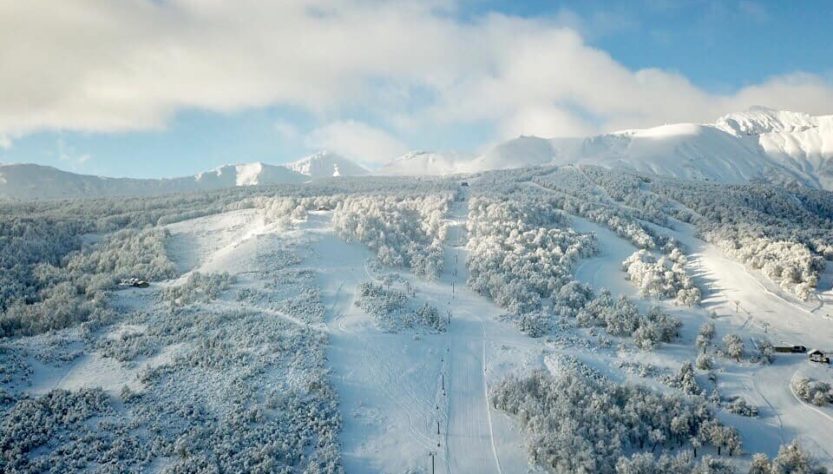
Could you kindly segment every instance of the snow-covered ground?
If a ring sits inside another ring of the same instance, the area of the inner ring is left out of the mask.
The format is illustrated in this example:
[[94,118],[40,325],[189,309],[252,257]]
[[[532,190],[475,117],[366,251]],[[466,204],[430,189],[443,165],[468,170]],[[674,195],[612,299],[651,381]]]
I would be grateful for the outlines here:
[[[621,339],[608,337],[596,328],[573,328],[532,339],[501,318],[505,311],[467,287],[467,192],[462,192],[445,217],[449,232],[443,246],[444,270],[435,280],[420,279],[404,269],[380,267],[364,244],[342,240],[332,226],[333,211],[310,211],[305,219],[294,221],[291,228],[270,222],[259,208],[236,210],[167,225],[166,250],[181,276],[141,289],[120,290],[111,297],[123,314],[91,336],[74,328],[55,334],[22,338],[11,345],[37,354],[26,360],[32,374],[12,373],[27,380],[25,392],[36,397],[56,389],[102,388],[111,399],[123,398],[124,387],[157,402],[182,403],[189,397],[205,397],[205,389],[220,396],[205,401],[211,415],[219,419],[232,413],[242,382],[235,378],[253,356],[260,371],[245,380],[249,401],[263,411],[264,426],[281,412],[272,408],[286,394],[315,392],[322,404],[337,403],[342,423],[338,435],[341,460],[347,473],[394,472],[533,472],[519,422],[490,404],[490,388],[507,375],[522,375],[538,369],[559,372],[559,355],[574,357],[617,382],[630,381],[665,391],[673,390],[664,379],[698,356],[695,340],[699,327],[711,320],[717,327],[716,345],[727,334],[740,334],[749,352],[763,336],[777,345],[799,345],[826,350],[833,349],[833,270],[822,275],[819,298],[805,304],[696,236],[693,227],[673,220],[674,229],[650,225],[656,233],[673,235],[687,249],[687,269],[704,292],[701,307],[688,308],[641,297],[620,266],[637,248],[614,231],[581,217],[570,216],[571,225],[580,233],[594,233],[598,242],[599,254],[579,261],[574,278],[595,288],[634,299],[642,311],[657,303],[682,321],[681,337],[652,351],[641,351]],[[795,438],[823,462],[833,465],[833,409],[802,402],[789,384],[796,376],[831,382],[831,368],[810,364],[805,354],[776,354],[772,365],[716,357],[713,383],[699,370],[697,380],[708,392],[716,387],[723,401],[740,395],[761,414],[749,419],[720,408],[718,418],[741,431],[745,453],[777,454],[779,446]],[[415,327],[392,332],[381,330],[370,315],[356,304],[359,284],[392,280],[413,290],[413,300],[434,306],[450,322],[444,332]],[[176,301],[165,300],[165,291],[188,284],[195,274],[228,274],[233,282],[218,295],[201,297],[180,313],[175,311]],[[314,296],[307,312],[286,307],[285,302],[307,291]],[[236,358],[225,360],[215,352],[221,343],[230,342]],[[135,355],[122,357],[134,341],[151,341]],[[172,459],[152,458],[148,470],[171,466]],[[219,364],[223,367],[214,373],[204,367]],[[268,342],[241,344],[264,336]],[[128,403],[118,409],[133,414]]]
[[381,277],[367,264],[371,254],[358,244],[348,244],[336,237],[329,226],[329,213],[313,213],[301,229],[311,239],[309,264],[320,272],[322,289],[327,301],[330,344],[328,355],[341,403],[344,426],[342,436],[344,465],[347,472],[430,472],[433,454],[436,472],[525,472],[529,469],[518,428],[509,418],[489,407],[487,393],[489,380],[511,370],[523,370],[527,359],[539,360],[542,346],[496,319],[502,312],[493,303],[465,288],[465,237],[463,208],[459,202],[446,253],[446,268],[438,281],[423,282],[403,272],[400,276],[412,284],[418,297],[452,314],[447,333],[405,331],[393,334],[380,331],[373,324],[369,316],[354,305],[357,284]]
[[[803,345],[811,349],[833,350],[833,321],[826,313],[832,309],[826,303],[827,293],[821,292],[822,302],[800,302],[758,274],[726,256],[716,247],[697,238],[692,227],[675,221],[676,231],[652,226],[658,231],[670,234],[685,245],[689,252],[688,269],[704,290],[702,309],[668,308],[683,319],[684,325],[682,339],[688,347],[668,347],[648,356],[638,353],[634,360],[672,368],[696,356],[692,343],[698,326],[710,319],[705,317],[705,312],[715,312],[719,338],[728,333],[741,334],[748,348],[755,348],[753,338],[766,337],[776,345]],[[718,371],[718,385],[722,397],[741,396],[760,409],[760,418],[751,419],[727,413],[720,414],[722,419],[741,431],[746,452],[776,453],[780,444],[797,439],[824,462],[833,465],[833,449],[828,441],[833,438],[833,408],[819,407],[800,400],[790,387],[790,380],[799,375],[829,382],[833,379],[830,366],[823,366],[809,362],[805,354],[777,354],[772,365],[745,363],[740,365],[723,364]],[[582,261],[576,271],[576,278],[597,288],[608,288],[614,293],[638,298],[636,289],[625,280],[620,263],[636,249],[632,245],[608,229],[580,218],[573,217],[575,229],[584,232],[595,232],[601,248],[599,255]]]
[[[719,327],[728,332],[736,332],[750,336],[766,336],[776,345],[805,345],[808,349],[817,348],[827,352],[833,349],[833,321],[827,315],[827,307],[799,302],[739,263],[725,256],[714,246],[693,237],[691,229],[680,224],[681,231],[674,235],[691,249],[690,265],[707,290],[702,304],[705,310],[717,312]],[[833,450],[829,441],[833,438],[833,409],[816,407],[798,399],[790,388],[790,381],[797,375],[821,370],[821,380],[830,381],[833,377],[830,366],[821,367],[808,361],[806,354],[777,354],[773,365],[763,366],[738,367],[720,375],[725,385],[737,394],[742,394],[762,407],[762,418],[770,425],[777,428],[778,439],[762,437],[760,428],[739,426],[750,448],[770,452],[776,444],[796,438],[828,463],[833,464]]]

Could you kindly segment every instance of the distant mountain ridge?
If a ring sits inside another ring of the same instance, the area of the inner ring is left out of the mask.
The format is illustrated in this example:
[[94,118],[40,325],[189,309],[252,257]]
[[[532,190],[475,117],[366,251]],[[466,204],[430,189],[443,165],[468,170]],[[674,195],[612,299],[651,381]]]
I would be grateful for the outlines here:
[[294,184],[306,182],[309,178],[286,168],[258,163],[223,166],[210,171],[200,173],[195,176],[166,179],[109,178],[71,173],[51,167],[32,164],[16,164],[0,165],[0,198],[19,200],[57,199],[84,197],[147,196],[183,192],[205,191],[230,187],[266,184]]
[[194,192],[241,186],[286,184],[299,184],[313,179],[336,176],[362,176],[370,173],[366,169],[347,159],[329,152],[322,152],[285,165],[271,165],[259,162],[227,165],[186,177],[157,179],[111,178],[79,174],[63,171],[53,167],[33,164],[0,164],[0,198],[23,201],[45,199],[65,199],[83,197],[145,196],[185,192]]
[[833,190],[833,115],[818,116],[763,108],[754,108],[747,111],[725,115],[712,124],[679,123],[643,129],[626,130],[587,137],[550,139],[523,136],[499,144],[483,154],[443,153],[424,151],[411,152],[391,161],[372,172],[342,156],[324,151],[281,166],[258,163],[227,165],[189,177],[161,179],[108,178],[70,173],[50,167],[31,164],[0,164],[0,198],[22,200],[115,196],[142,196],[216,189],[237,186],[302,183],[314,179],[375,174],[413,176],[475,173],[480,171],[546,165],[590,164],[660,175],[725,183],[743,183],[761,181]]
[[627,130],[587,137],[549,139],[523,136],[500,144],[483,154],[466,160],[450,159],[435,153],[411,154],[394,161],[398,165],[381,168],[384,174],[409,175],[461,173],[553,164],[594,164],[612,168],[624,168],[646,173],[727,183],[743,183],[758,180],[780,183],[791,183],[823,189],[833,190],[833,115],[819,116],[754,107],[750,111],[725,115],[712,124],[681,123],[642,129]]

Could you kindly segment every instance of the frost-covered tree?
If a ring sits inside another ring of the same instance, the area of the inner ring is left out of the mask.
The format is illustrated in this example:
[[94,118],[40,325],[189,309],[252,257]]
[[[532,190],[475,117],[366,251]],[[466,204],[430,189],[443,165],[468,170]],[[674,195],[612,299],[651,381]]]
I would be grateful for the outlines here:
[[348,241],[357,241],[363,243],[373,250],[382,264],[390,266],[401,266],[411,269],[415,274],[428,278],[436,278],[442,270],[443,260],[442,244],[446,237],[447,225],[443,219],[453,198],[453,194],[448,193],[438,196],[429,196],[407,197],[378,195],[347,197],[338,203],[334,211],[332,223],[337,233]]
[[833,391],[828,383],[810,379],[805,377],[795,377],[791,382],[792,391],[802,400],[812,403],[818,406],[823,406],[833,402]]
[[701,327],[698,332],[695,343],[698,348],[701,352],[705,352],[708,347],[712,342],[716,333],[715,326],[713,322],[706,322]]
[[751,406],[741,397],[736,397],[726,408],[731,412],[742,416],[753,417],[758,415],[758,410],[755,406]]
[[688,394],[700,394],[703,392],[696,379],[693,365],[689,362],[685,362],[681,367],[678,373],[669,380],[670,384]]
[[[584,288],[572,285],[562,294],[561,289],[573,282],[572,271],[579,259],[593,254],[596,250],[596,243],[592,235],[578,233],[568,227],[566,218],[544,202],[529,198],[516,201],[499,201],[483,197],[475,197],[470,200],[467,224],[469,235],[467,246],[469,253],[467,264],[469,271],[468,285],[477,292],[494,300],[497,304],[513,314],[520,315],[542,309],[543,302],[549,298],[555,307],[565,309],[581,302]],[[564,296],[564,301],[558,299],[560,294]]]
[[756,341],[755,346],[756,350],[756,354],[754,356],[754,360],[762,364],[770,364],[773,362],[775,349],[772,343],[767,339],[762,338]]
[[695,285],[693,279],[685,273],[686,258],[677,247],[667,256],[663,256],[658,259],[646,250],[638,250],[622,263],[622,270],[628,273],[627,277],[639,290],[643,296],[651,296],[663,299],[673,298],[680,304],[692,306],[700,302],[701,292]]
[[734,334],[728,334],[723,338],[723,342],[725,347],[725,351],[728,356],[734,358],[738,363],[743,356],[744,352],[744,344],[742,339],[738,335]]
[[696,367],[701,370],[711,370],[714,366],[714,361],[711,356],[705,353],[700,353],[697,357],[695,363]]
[[182,306],[194,303],[200,301],[209,301],[218,298],[222,292],[228,290],[235,281],[234,277],[225,272],[223,273],[202,274],[198,271],[190,274],[186,280],[182,284],[165,287],[160,293],[160,298],[172,306]]
[[697,435],[708,432],[708,436],[699,436],[704,444],[726,449],[733,454],[740,451],[740,440],[735,430],[720,424],[702,396],[662,395],[640,386],[617,385],[582,364],[561,363],[562,372],[557,376],[536,372],[525,378],[509,377],[491,388],[491,402],[495,407],[517,417],[525,432],[530,460],[553,472],[643,472],[651,466],[663,466],[683,469],[675,472],[695,472],[691,455],[676,454],[680,444]]
[[677,338],[681,322],[663,311],[658,307],[653,307],[645,314],[641,314],[635,304],[625,297],[614,299],[608,290],[603,290],[599,295],[588,303],[577,313],[576,318],[579,325],[586,326],[602,326],[611,335],[624,337],[633,336],[635,345],[645,350],[651,350],[663,342],[669,342]]
[[812,458],[809,454],[805,452],[797,442],[795,441],[786,445],[781,446],[777,455],[772,461],[770,469],[771,473],[796,473],[817,474],[826,473],[828,469],[818,466],[817,461]]
[[752,463],[750,467],[749,474],[781,474],[790,473],[813,474],[823,474],[828,472],[826,468],[819,466],[817,461],[802,449],[799,443],[794,441],[790,443],[780,446],[778,454],[774,459],[770,461],[766,454],[758,453],[753,456]]
[[402,329],[418,326],[438,331],[445,331],[447,326],[447,318],[441,316],[438,309],[434,306],[427,303],[419,304],[415,298],[411,297],[403,291],[371,282],[366,282],[358,285],[356,305],[371,315],[376,323],[381,329],[391,332],[396,332]]
[[111,317],[106,300],[105,292],[116,287],[120,280],[131,277],[137,277],[150,280],[169,278],[177,274],[174,265],[168,258],[165,248],[166,231],[159,229],[140,230],[126,229],[106,236],[99,242],[68,254],[58,264],[46,261],[34,264],[29,268],[39,290],[33,299],[16,299],[6,306],[5,311],[0,316],[0,337],[24,334],[35,334],[51,330],[63,328],[86,321],[105,321]]

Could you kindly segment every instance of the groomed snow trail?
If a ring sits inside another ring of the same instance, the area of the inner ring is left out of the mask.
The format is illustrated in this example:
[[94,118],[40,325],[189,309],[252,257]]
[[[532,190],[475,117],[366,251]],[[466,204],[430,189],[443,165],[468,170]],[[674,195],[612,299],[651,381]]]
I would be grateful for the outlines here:
[[[465,275],[465,254],[462,245],[465,241],[463,223],[458,221],[452,225],[449,240],[452,246],[446,250],[446,274],[456,281],[453,302],[453,322],[448,334],[451,365],[448,387],[449,400],[448,453],[448,471],[453,472],[503,472],[495,442],[490,405],[488,399],[487,367],[486,363],[487,343],[486,324],[482,315],[475,314],[481,307],[471,300],[472,293],[464,290]],[[454,214],[459,218],[461,203],[455,203]],[[458,285],[464,288],[457,289]]]
[[489,301],[465,288],[465,222],[466,202],[455,203],[446,253],[446,268],[439,281],[427,282],[403,273],[416,289],[418,297],[453,315],[448,332],[443,334],[417,334],[412,331],[392,334],[379,331],[365,313],[354,305],[357,285],[374,278],[366,263],[371,254],[360,244],[345,243],[332,233],[329,213],[312,213],[300,232],[310,239],[310,252],[305,264],[319,271],[323,297],[329,313],[326,317],[330,341],[328,357],[341,405],[343,424],[341,437],[345,470],[350,473],[381,472],[430,472],[433,452],[435,473],[521,473],[529,471],[521,434],[515,422],[503,414],[490,409],[488,398],[492,353],[500,346],[499,371],[506,373],[515,361],[529,359],[528,354],[542,351],[539,343],[496,319],[502,311]]

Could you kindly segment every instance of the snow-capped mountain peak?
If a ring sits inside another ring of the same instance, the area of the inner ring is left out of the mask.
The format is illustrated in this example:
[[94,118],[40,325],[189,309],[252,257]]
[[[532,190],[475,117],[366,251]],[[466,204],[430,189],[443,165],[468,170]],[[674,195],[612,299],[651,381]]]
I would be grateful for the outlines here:
[[282,165],[287,168],[303,175],[313,178],[335,177],[342,176],[362,176],[370,174],[368,170],[350,160],[339,155],[328,151],[322,151],[296,161]]
[[546,165],[590,164],[689,179],[700,179],[728,183],[744,183],[757,180],[797,184],[833,190],[833,115],[813,116],[803,113],[756,107],[744,112],[728,114],[712,124],[678,123],[642,129],[631,129],[581,138],[545,138],[523,136],[501,143],[480,156],[471,158],[423,152],[405,155],[382,168],[381,174],[433,175]]
[[459,153],[438,153],[426,151],[412,151],[393,160],[385,165],[379,170],[379,174],[386,175],[414,176],[419,175],[443,175],[460,173],[469,171],[471,161],[475,155]]
[[792,133],[801,132],[818,126],[819,118],[804,113],[776,110],[763,107],[754,107],[744,112],[727,114],[716,121],[715,127],[736,136],[743,136],[762,135],[768,133]]
[[211,186],[224,187],[287,183],[298,183],[307,180],[304,176],[294,171],[281,166],[268,165],[260,162],[232,164],[222,166],[209,171],[199,173],[193,178],[196,182]]

